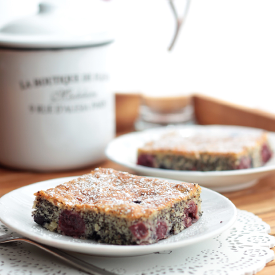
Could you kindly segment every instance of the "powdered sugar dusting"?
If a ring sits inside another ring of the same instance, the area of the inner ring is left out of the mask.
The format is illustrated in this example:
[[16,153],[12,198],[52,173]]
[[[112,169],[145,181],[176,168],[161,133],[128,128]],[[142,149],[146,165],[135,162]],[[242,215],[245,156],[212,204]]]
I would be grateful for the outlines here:
[[98,211],[102,211],[124,216],[139,216],[150,215],[156,210],[163,208],[185,198],[191,196],[192,190],[201,188],[197,184],[187,183],[176,183],[161,179],[156,179],[137,176],[124,172],[116,171],[112,169],[100,168],[96,168],[92,173],[84,175],[72,181],[59,185],[55,188],[49,189],[45,192],[48,197],[55,199],[69,207],[73,207],[85,209],[92,209]]
[[204,132],[190,136],[185,136],[180,133],[182,132],[174,131],[165,134],[158,139],[157,140],[146,143],[144,147],[141,148],[141,150],[146,151],[156,151],[154,150],[163,151],[186,152],[203,153],[201,152],[212,153],[240,153],[250,147],[255,147],[261,139],[265,138],[266,134],[264,131],[255,131],[248,133],[242,132],[220,133],[219,135],[211,133]]

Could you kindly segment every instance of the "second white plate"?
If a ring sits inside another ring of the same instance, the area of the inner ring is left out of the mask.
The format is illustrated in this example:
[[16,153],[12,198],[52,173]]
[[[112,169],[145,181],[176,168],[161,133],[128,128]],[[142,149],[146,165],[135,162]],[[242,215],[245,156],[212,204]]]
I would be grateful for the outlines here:
[[0,220],[8,227],[18,233],[35,241],[51,246],[76,252],[94,255],[109,256],[133,256],[174,249],[201,242],[217,235],[229,228],[233,224],[236,219],[236,209],[233,203],[223,196],[209,189],[203,188],[201,193],[203,215],[195,224],[176,235],[152,245],[117,245],[101,244],[91,240],[83,240],[61,235],[47,230],[36,224],[31,216],[34,197],[33,193],[40,190],[44,190],[73,179],[73,177],[68,178],[60,178],[37,183],[20,188],[5,195],[0,199]]
[[[106,150],[107,157],[114,162],[129,168],[139,174],[149,176],[166,178],[189,182],[195,182],[219,192],[223,192],[240,190],[254,185],[259,179],[264,177],[275,171],[275,157],[273,156],[264,166],[256,168],[245,169],[225,171],[211,171],[207,172],[193,171],[183,171],[163,169],[153,168],[142,166],[136,164],[137,154],[137,149],[145,144],[143,143],[156,139],[165,132],[175,129],[179,129],[183,133],[187,135],[191,135],[196,133],[211,132],[214,134],[222,133],[226,131],[231,133],[243,131],[247,133],[255,131],[259,131],[259,129],[237,126],[226,126],[214,125],[208,126],[192,125],[188,126],[174,127],[165,127],[127,134],[114,139],[108,146]],[[275,133],[270,132],[269,137],[272,147],[275,148]]]

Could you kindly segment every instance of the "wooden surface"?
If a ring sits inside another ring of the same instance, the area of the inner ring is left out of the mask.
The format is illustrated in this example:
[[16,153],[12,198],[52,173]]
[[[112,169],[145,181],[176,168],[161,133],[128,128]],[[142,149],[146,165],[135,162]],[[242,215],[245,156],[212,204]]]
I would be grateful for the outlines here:
[[116,93],[116,98],[115,96],[116,104],[116,127],[117,131],[121,132],[122,131],[133,131],[134,129],[134,124],[137,118],[138,118],[140,102],[141,102],[141,95],[138,93],[126,94],[120,93]]
[[[255,214],[261,218],[271,226],[271,234],[275,236],[275,173],[261,180],[254,186],[247,189],[235,192],[222,193],[227,197],[235,204],[237,208],[251,212]],[[50,179],[61,177],[81,175],[90,171],[96,167],[108,167],[133,173],[134,172],[110,161],[106,160],[105,162],[78,170],[49,173],[43,173],[15,170],[0,166],[0,196],[20,187],[37,182]],[[223,110],[217,102],[202,97],[200,98],[196,97],[197,108],[199,103],[201,110],[200,116],[205,117],[200,122],[207,124],[212,124],[216,117]],[[271,261],[262,271],[256,274],[263,275],[270,275],[275,274],[275,261]],[[212,120],[207,117],[207,113],[203,113],[203,111],[208,110],[209,106],[204,108],[209,103],[212,107],[216,104],[219,111],[210,113],[210,118],[213,114]],[[137,108],[135,104],[135,110],[128,107],[131,113],[131,121],[133,122],[136,116]],[[138,96],[134,97],[130,97],[125,100],[128,102],[138,100]],[[235,111],[240,112],[239,108],[235,109],[231,105],[231,115]],[[130,131],[133,128],[130,121],[128,121]],[[273,126],[268,124],[263,125],[268,128]],[[123,109],[123,105],[120,101],[119,107]],[[246,112],[243,112],[247,115],[248,122],[249,124],[249,117]],[[123,115],[127,118],[126,110]],[[207,101],[203,107],[203,100]],[[255,116],[249,116],[253,120]],[[125,128],[123,133],[127,132]],[[123,101],[123,97],[119,99]],[[225,114],[223,119],[226,119]],[[275,123],[273,120],[274,126],[275,128]],[[259,113],[256,117],[259,117]],[[228,122],[232,122],[229,119]]]

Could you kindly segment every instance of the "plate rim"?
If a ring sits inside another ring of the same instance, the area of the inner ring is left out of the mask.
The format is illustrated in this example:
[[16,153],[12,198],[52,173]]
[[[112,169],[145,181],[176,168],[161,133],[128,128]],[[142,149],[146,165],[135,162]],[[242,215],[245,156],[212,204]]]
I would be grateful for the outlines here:
[[[70,177],[61,177],[38,182],[27,185],[14,190],[4,195],[0,199],[0,221],[6,226],[17,233],[23,236],[46,245],[47,245],[66,250],[73,252],[83,253],[91,255],[102,256],[119,256],[119,257],[143,255],[169,249],[173,250],[179,248],[198,243],[220,234],[232,226],[237,218],[237,208],[228,198],[210,189],[201,186],[202,190],[212,193],[223,198],[228,204],[233,212],[232,216],[228,223],[211,232],[200,236],[195,239],[187,239],[166,244],[157,243],[157,245],[152,244],[148,245],[130,245],[124,246],[105,244],[79,243],[71,243],[61,239],[61,240],[48,237],[44,238],[36,234],[27,232],[23,229],[19,229],[7,222],[5,218],[5,208],[7,207],[2,203],[10,196],[12,196],[23,189],[27,189],[35,185],[39,185],[52,182],[53,181],[60,181],[65,182],[79,176],[72,176]],[[43,228],[40,228],[46,232],[51,232]],[[51,233],[56,234],[61,235],[52,231]],[[177,179],[172,181],[178,181]]]

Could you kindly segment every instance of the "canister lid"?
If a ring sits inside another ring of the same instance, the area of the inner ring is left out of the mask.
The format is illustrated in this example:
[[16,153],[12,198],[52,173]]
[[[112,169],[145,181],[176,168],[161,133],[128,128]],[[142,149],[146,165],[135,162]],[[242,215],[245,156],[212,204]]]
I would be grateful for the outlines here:
[[8,24],[0,29],[0,48],[49,49],[72,48],[92,46],[97,46],[112,42],[113,38],[108,24],[110,23],[105,13],[103,4],[99,4],[95,0],[93,5],[85,5],[85,2],[79,1],[56,1],[43,2],[39,4],[39,10],[37,14],[17,20]]

